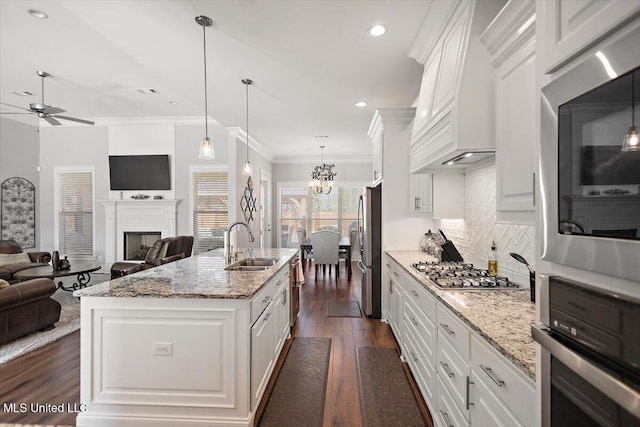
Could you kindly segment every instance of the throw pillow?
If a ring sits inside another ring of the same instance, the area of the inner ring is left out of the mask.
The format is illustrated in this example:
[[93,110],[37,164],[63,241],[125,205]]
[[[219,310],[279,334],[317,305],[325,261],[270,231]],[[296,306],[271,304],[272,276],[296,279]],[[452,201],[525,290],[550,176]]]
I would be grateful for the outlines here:
[[0,290],[1,290],[7,287],[12,286],[6,280],[0,279]]
[[23,252],[24,253],[12,254],[0,254],[0,268],[5,266],[22,263],[26,263],[31,262],[31,260],[28,254]]

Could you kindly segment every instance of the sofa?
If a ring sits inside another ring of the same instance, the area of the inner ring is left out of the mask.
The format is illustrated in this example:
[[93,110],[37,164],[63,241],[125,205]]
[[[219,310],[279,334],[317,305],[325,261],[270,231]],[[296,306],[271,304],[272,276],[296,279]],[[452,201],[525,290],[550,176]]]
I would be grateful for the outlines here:
[[128,262],[117,262],[112,265],[111,270],[111,280],[162,265],[191,256],[194,239],[193,236],[176,236],[157,240],[151,247],[142,263]]
[[0,278],[9,282],[13,282],[16,280],[13,277],[14,274],[25,269],[47,265],[51,260],[51,254],[48,252],[24,252],[20,245],[16,242],[11,240],[0,240]]
[[59,320],[61,311],[61,306],[59,302],[51,298],[57,288],[52,279],[40,278],[17,283],[0,288],[0,345],[37,331],[52,329]]

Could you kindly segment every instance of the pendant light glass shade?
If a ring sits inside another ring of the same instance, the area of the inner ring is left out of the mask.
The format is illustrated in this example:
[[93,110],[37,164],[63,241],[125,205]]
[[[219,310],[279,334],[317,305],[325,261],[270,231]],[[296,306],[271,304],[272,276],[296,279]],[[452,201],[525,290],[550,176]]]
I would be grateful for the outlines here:
[[209,160],[215,158],[213,145],[208,137],[206,137],[200,142],[199,157],[201,159],[205,159]]
[[621,151],[636,151],[640,150],[640,138],[638,132],[637,126],[635,124],[635,70],[632,74],[632,89],[631,93],[632,99],[632,124],[629,129],[623,140]]
[[249,160],[249,140],[250,142],[249,129],[249,86],[254,82],[250,79],[242,79],[241,82],[245,85],[246,89],[246,160],[243,164],[242,169],[242,176],[251,176],[253,173],[253,169],[251,164]]
[[206,27],[212,26],[213,21],[208,17],[202,15],[196,17],[195,20],[198,25],[202,27],[203,31],[203,46],[204,68],[204,88],[205,110],[205,136],[200,143],[199,158],[209,160],[215,158],[214,147],[208,135],[208,111],[207,88],[207,71],[206,48]]

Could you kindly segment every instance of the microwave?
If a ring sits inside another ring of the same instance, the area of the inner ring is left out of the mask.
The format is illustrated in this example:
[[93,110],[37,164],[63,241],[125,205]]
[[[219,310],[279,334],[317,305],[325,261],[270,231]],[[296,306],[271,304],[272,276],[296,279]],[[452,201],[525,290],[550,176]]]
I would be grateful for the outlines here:
[[541,110],[540,191],[542,215],[542,259],[550,262],[640,282],[640,150],[629,150],[629,144],[623,145],[632,125],[640,126],[640,24],[631,27],[593,48],[542,89]]

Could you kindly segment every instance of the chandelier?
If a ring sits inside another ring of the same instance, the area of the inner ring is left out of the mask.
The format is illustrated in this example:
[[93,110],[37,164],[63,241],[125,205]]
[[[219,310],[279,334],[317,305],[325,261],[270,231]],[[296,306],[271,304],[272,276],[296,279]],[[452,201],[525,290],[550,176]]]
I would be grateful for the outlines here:
[[323,150],[325,146],[321,144],[321,165],[315,166],[314,170],[312,171],[311,178],[309,185],[312,191],[316,194],[329,194],[333,188],[333,179],[338,174],[331,169],[336,166],[333,164],[325,164],[323,160]]

